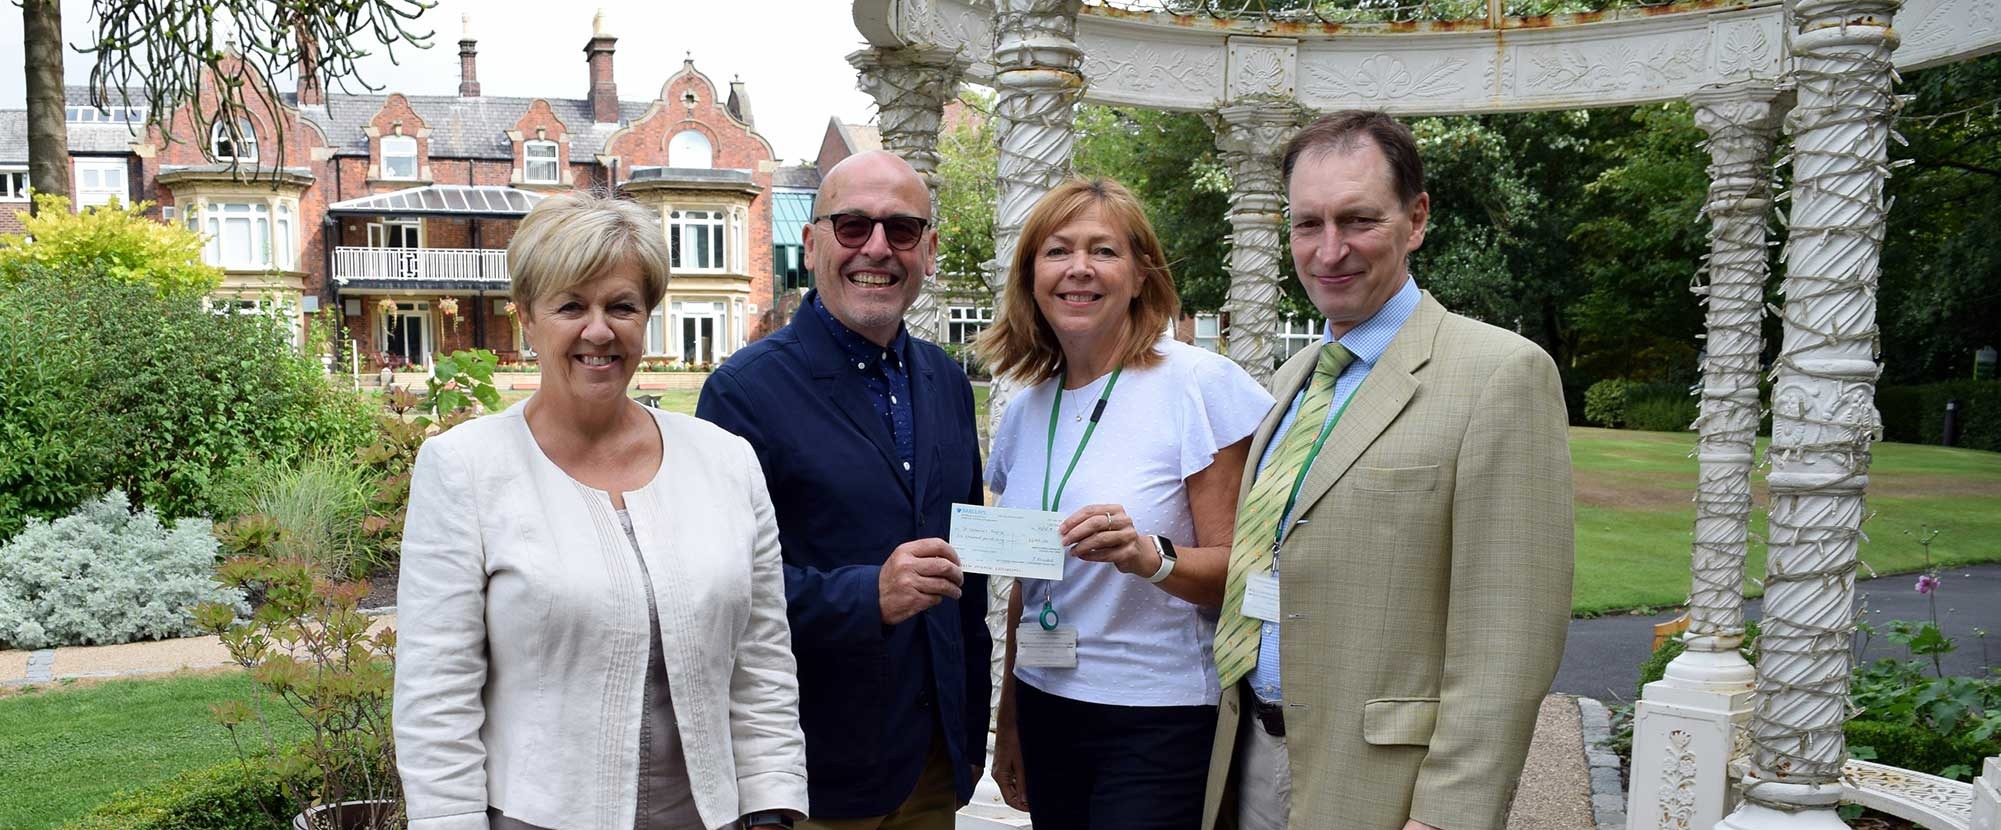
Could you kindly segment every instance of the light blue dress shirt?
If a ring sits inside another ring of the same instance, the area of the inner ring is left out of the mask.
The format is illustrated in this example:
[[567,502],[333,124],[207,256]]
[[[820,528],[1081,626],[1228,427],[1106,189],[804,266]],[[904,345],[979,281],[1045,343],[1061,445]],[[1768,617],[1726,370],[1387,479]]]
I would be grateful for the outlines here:
[[[1421,293],[1408,274],[1402,286],[1377,313],[1340,337],[1338,341],[1352,353],[1354,358],[1337,379],[1327,417],[1330,421],[1339,414],[1349,398],[1364,380],[1419,304]],[[1280,623],[1268,621],[1263,623],[1257,662],[1249,677],[1252,688],[1260,699],[1267,702],[1281,701],[1280,640]],[[1266,446],[1256,468],[1260,475],[1294,423],[1306,390],[1303,386],[1289,404],[1286,412]],[[1280,521],[1286,533],[1290,533],[1292,517],[1289,511]],[[1336,341],[1329,331],[1323,334],[1322,344]],[[1274,553],[1274,570],[1279,567]]]

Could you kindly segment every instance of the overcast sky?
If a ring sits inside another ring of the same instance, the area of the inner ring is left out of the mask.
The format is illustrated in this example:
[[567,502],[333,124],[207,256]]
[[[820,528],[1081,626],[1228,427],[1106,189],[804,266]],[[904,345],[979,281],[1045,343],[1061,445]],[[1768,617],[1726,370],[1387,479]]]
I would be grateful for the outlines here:
[[[848,122],[873,123],[872,99],[855,89],[855,74],[844,57],[863,45],[849,15],[851,4],[840,0],[761,0],[723,3],[691,0],[586,0],[574,3],[546,0],[439,0],[415,27],[437,32],[428,50],[397,49],[398,65],[379,55],[363,66],[366,80],[406,94],[455,94],[459,80],[457,51],[462,13],[472,13],[472,30],[479,43],[478,75],[484,94],[584,98],[589,87],[583,48],[590,37],[593,13],[603,7],[609,32],[618,37],[615,69],[621,100],[651,100],[686,56],[726,94],[732,75],[747,82],[757,128],[783,160],[795,162],[815,155],[828,118],[837,116]],[[0,5],[0,110],[25,108],[21,10],[13,1]],[[88,40],[92,27],[89,0],[63,0],[65,37],[70,44]],[[87,81],[91,58],[69,51],[65,66],[67,84]]]

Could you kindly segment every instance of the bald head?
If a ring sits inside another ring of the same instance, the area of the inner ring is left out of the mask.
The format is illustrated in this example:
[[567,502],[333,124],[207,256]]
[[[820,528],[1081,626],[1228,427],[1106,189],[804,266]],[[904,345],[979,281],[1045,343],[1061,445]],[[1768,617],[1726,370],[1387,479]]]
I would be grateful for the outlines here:
[[844,212],[842,199],[852,193],[869,192],[906,197],[917,195],[923,210],[909,214],[930,220],[929,192],[921,176],[902,158],[885,150],[872,150],[853,155],[837,163],[823,175],[816,204],[817,212],[823,215]]
[[[935,262],[936,231],[926,227],[917,243],[901,250],[889,244],[887,232],[879,221],[901,217],[931,220],[930,194],[921,177],[906,161],[886,151],[872,151],[854,155],[835,165],[824,174],[814,208],[816,219],[804,229],[804,252],[822,303],[845,327],[880,345],[888,345],[900,330],[903,315],[917,297]],[[854,247],[842,243],[833,232],[829,217],[839,215],[878,220],[869,227],[869,237]]]

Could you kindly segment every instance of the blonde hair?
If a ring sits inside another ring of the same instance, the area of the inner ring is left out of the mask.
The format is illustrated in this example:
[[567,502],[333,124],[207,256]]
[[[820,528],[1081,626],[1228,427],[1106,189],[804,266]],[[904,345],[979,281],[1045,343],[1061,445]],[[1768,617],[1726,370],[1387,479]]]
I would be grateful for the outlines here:
[[1137,198],[1115,180],[1074,178],[1047,192],[1032,208],[1014,250],[999,318],[979,338],[975,348],[994,375],[1025,383],[1039,383],[1060,373],[1064,355],[1052,329],[1042,315],[1034,294],[1036,255],[1045,240],[1085,211],[1096,206],[1100,218],[1125,237],[1140,283],[1119,347],[1120,365],[1134,367],[1150,366],[1164,357],[1154,346],[1165,327],[1179,316],[1179,302],[1165,253]]
[[669,280],[669,251],[657,213],[634,202],[605,195],[574,191],[548,196],[523,218],[507,249],[507,262],[511,275],[511,296],[530,317],[537,301],[601,277],[623,262],[632,261],[642,270],[644,295],[649,312],[663,300]]

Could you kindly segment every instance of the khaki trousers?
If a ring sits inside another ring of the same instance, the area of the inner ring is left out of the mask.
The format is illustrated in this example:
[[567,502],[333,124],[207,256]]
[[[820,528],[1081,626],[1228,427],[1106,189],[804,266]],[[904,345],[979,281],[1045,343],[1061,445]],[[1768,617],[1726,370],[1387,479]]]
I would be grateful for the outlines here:
[[953,770],[941,733],[935,731],[929,758],[913,791],[900,806],[887,815],[867,818],[832,820],[808,820],[797,824],[798,830],[954,830],[958,806]]
[[1237,789],[1237,830],[1286,830],[1289,819],[1292,777],[1285,737],[1268,735],[1257,717],[1250,712],[1250,692],[1245,689],[1246,711],[1240,722],[1240,734],[1236,751]]

